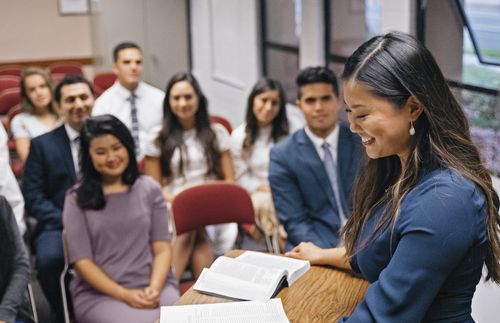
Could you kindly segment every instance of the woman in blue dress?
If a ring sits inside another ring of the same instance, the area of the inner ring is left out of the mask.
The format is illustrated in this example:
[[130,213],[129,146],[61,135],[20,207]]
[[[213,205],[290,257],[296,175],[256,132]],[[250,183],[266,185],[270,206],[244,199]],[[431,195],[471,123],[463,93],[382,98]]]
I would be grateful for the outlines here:
[[326,264],[358,272],[371,282],[362,301],[350,316],[342,318],[340,322],[473,322],[471,315],[471,303],[475,288],[481,277],[483,263],[487,268],[487,278],[500,284],[499,200],[492,187],[490,175],[481,162],[477,148],[472,144],[467,120],[459,104],[453,96],[442,73],[429,51],[411,36],[395,32],[372,38],[357,49],[347,61],[343,75],[345,100],[351,130],[360,135],[367,154],[370,158],[358,180],[354,194],[353,211],[343,230],[345,245],[339,248],[321,249],[305,241],[290,251],[289,256],[311,260],[311,264]]

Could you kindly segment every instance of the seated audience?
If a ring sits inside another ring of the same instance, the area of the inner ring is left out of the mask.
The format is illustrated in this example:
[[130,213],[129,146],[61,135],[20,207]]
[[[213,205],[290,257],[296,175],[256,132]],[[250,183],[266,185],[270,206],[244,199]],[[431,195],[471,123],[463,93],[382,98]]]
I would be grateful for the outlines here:
[[[215,180],[234,181],[234,173],[230,151],[230,138],[228,132],[222,125],[215,123],[211,124],[209,119],[208,102],[194,76],[188,73],[178,73],[171,78],[167,86],[164,104],[164,124],[156,143],[146,151],[145,168],[146,173],[152,176],[164,185],[164,194],[167,202],[172,202],[176,195],[187,188]],[[237,234],[237,227],[234,223],[209,226],[204,230],[177,235],[174,245],[174,264],[178,280],[189,263],[195,276],[199,275],[204,267],[208,267],[213,262],[214,254],[221,254],[231,249],[234,244]]]
[[51,131],[61,123],[53,100],[52,82],[49,75],[45,70],[39,68],[31,67],[23,70],[21,77],[20,89],[22,112],[14,117],[11,123],[11,130],[15,139],[16,150],[17,154],[22,161],[25,161],[28,155],[30,143],[31,139],[35,137]]
[[5,197],[0,196],[0,295],[0,323],[17,322],[16,318],[25,322],[32,322],[30,318],[23,315],[25,311],[20,311],[24,301],[30,276],[30,267],[28,255],[25,249],[24,243],[17,226],[12,210]]
[[117,77],[115,84],[102,93],[96,101],[95,107],[93,111],[93,115],[111,114],[117,117],[128,127],[132,134],[136,145],[136,154],[138,160],[142,159],[147,145],[152,144],[156,138],[162,122],[162,105],[165,95],[163,91],[152,86],[142,81],[143,64],[143,60],[141,48],[137,44],[129,42],[124,42],[117,45],[113,51],[113,71]]
[[22,189],[25,199],[27,215],[33,217],[37,220],[37,226],[33,235],[32,243],[36,257],[35,263],[39,282],[46,297],[58,317],[58,322],[63,322],[63,312],[59,278],[64,265],[64,258],[61,234],[62,230],[62,220],[61,216],[66,190],[75,184],[79,168],[78,156],[79,142],[79,131],[85,119],[89,117],[94,103],[94,93],[89,81],[79,75],[68,75],[56,87],[54,93],[55,99],[58,103],[60,111],[65,120],[64,124],[52,131],[33,139],[30,146],[30,151],[24,167],[24,176],[22,184]]
[[[231,135],[232,143],[232,155],[235,169],[236,181],[251,194],[256,216],[256,223],[259,230],[253,233],[254,237],[258,239],[262,237],[262,233],[267,236],[272,236],[278,240],[279,225],[272,202],[271,192],[268,180],[269,152],[275,143],[287,137],[289,133],[289,123],[287,118],[285,94],[280,83],[271,79],[261,79],[253,88],[247,100],[246,115],[246,122],[235,129]],[[281,228],[281,237],[286,239],[286,235]]]
[[370,161],[363,169],[355,189],[352,214],[344,229],[346,247],[322,249],[311,243],[302,243],[290,252],[289,256],[311,260],[312,264],[330,265],[359,272],[371,282],[364,299],[348,318],[342,318],[342,322],[471,322],[471,303],[476,286],[481,278],[483,265],[487,267],[486,278],[500,284],[500,232],[499,199],[492,187],[490,175],[481,162],[478,151],[471,141],[468,123],[461,107],[451,92],[444,77],[430,52],[414,38],[402,33],[394,32],[372,38],[360,46],[347,61],[343,74],[345,99],[351,131],[360,136]]
[[301,71],[297,77],[298,97],[296,103],[306,118],[306,128],[297,131],[273,147],[270,154],[269,180],[277,216],[287,232],[286,251],[303,241],[310,241],[322,247],[335,247],[339,242],[339,230],[350,214],[352,185],[357,175],[362,156],[361,146],[359,138],[350,132],[347,125],[337,121],[337,115],[342,103],[338,97],[339,91],[336,77],[332,71],[325,67],[310,67]]
[[2,123],[0,121],[0,195],[4,196],[10,205],[14,213],[20,234],[23,236],[26,231],[26,224],[24,220],[24,199],[16,178],[10,166],[10,159],[8,145],[7,146],[8,136]]
[[84,124],[80,133],[81,143],[81,179],[79,184],[67,194],[63,214],[64,228],[67,234],[67,242],[69,259],[78,274],[70,283],[70,287],[75,313],[76,320],[81,323],[110,322],[136,322],[150,323],[159,318],[159,305],[172,305],[179,297],[178,286],[171,270],[172,253],[168,228],[168,216],[166,204],[159,184],[148,176],[139,175],[135,154],[135,147],[133,137],[125,125],[115,117],[110,115],[103,115],[88,119]]

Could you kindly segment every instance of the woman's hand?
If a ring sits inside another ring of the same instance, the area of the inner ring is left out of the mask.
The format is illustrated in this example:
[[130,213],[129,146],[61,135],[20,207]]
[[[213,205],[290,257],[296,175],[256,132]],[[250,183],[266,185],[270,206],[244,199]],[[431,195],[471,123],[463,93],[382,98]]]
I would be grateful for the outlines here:
[[148,286],[144,288],[144,294],[147,300],[154,301],[158,303],[159,303],[159,300],[160,292],[156,289],[150,286]]
[[166,201],[167,202],[172,203],[173,201],[175,196],[171,193],[166,190],[162,190],[163,195]]
[[139,308],[155,308],[159,305],[158,301],[148,299],[146,295],[144,290],[134,289],[130,289],[124,288],[121,294],[121,299],[125,302],[132,307]]
[[285,255],[292,258],[307,260],[312,264],[324,264],[324,254],[325,250],[321,248],[310,242],[301,242],[299,245],[294,247],[291,251],[286,253]]

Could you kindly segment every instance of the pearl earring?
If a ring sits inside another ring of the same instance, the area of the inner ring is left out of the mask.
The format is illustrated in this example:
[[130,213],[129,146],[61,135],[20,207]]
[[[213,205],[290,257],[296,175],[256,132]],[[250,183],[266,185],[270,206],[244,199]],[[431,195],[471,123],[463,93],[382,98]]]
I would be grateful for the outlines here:
[[414,122],[410,121],[410,125],[411,125],[409,130],[409,134],[412,136],[415,135],[416,132],[414,126],[413,127],[413,123]]

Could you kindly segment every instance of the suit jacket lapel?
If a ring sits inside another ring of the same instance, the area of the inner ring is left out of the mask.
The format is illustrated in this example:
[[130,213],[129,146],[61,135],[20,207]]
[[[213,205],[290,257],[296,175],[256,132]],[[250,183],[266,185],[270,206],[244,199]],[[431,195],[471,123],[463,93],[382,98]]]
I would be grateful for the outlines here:
[[64,167],[66,167],[70,175],[73,182],[75,182],[76,178],[75,167],[73,161],[69,137],[63,125],[59,127],[55,133],[57,142],[57,150],[61,153],[61,158],[64,162]]
[[311,140],[307,136],[303,128],[298,135],[298,146],[300,157],[305,165],[309,166],[309,169],[314,175],[320,186],[328,198],[333,207],[336,207],[335,197],[327,174],[323,163],[318,154]]

